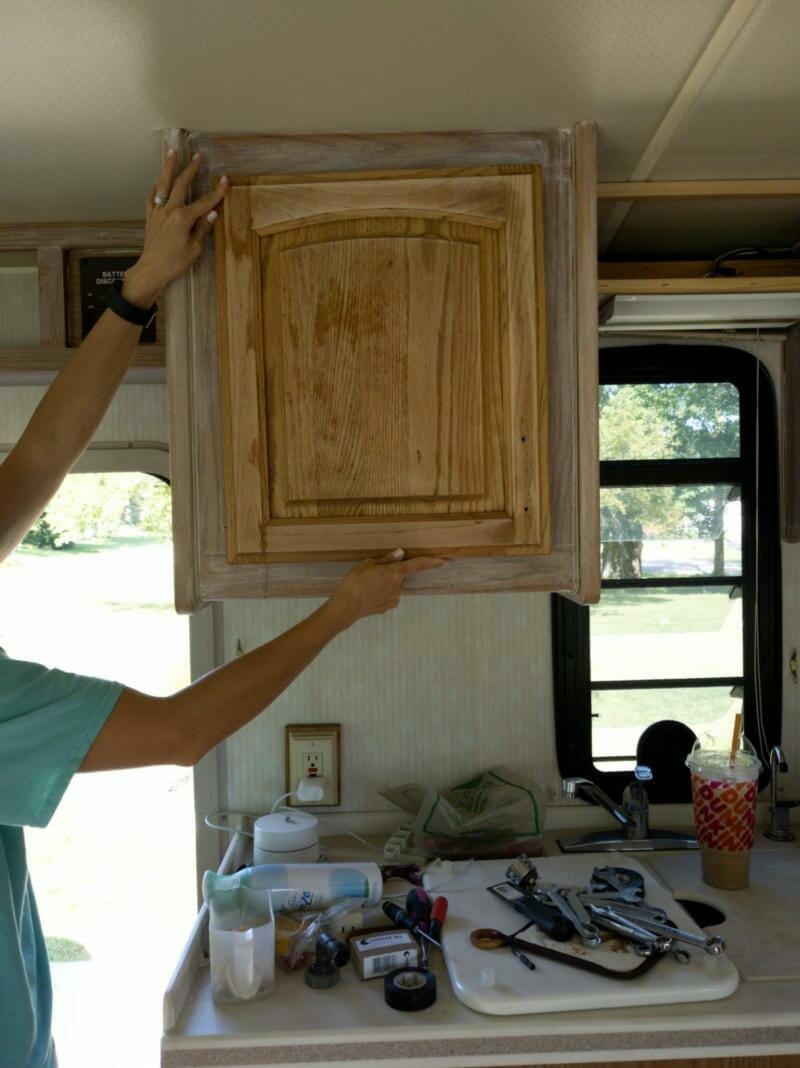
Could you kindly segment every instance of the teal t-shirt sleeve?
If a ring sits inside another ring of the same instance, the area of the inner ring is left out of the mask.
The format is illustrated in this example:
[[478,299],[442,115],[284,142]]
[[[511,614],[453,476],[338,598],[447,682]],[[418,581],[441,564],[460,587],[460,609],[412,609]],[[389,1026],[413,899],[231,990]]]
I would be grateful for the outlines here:
[[0,650],[0,824],[43,827],[48,823],[68,784],[119,698],[124,686],[118,683],[69,673],[28,662],[11,660]]

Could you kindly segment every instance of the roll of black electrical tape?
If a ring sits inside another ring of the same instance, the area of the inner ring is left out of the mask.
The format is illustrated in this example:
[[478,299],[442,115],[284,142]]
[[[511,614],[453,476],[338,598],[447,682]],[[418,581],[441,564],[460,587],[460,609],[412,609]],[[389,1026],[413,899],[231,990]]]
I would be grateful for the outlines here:
[[385,1002],[394,1009],[409,1012],[426,1009],[435,1003],[437,994],[436,989],[436,978],[430,970],[424,968],[412,967],[398,969],[386,975],[384,982]]

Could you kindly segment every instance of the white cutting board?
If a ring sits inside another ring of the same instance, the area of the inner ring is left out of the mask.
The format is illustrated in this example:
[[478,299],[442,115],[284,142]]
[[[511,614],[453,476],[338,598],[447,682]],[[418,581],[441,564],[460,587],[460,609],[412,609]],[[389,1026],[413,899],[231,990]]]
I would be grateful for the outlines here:
[[[443,938],[443,953],[456,997],[470,1008],[483,1013],[505,1015],[715,1000],[730,996],[738,988],[739,974],[726,954],[714,957],[685,944],[692,957],[690,965],[679,965],[668,955],[641,978],[625,981],[606,978],[534,956],[536,971],[530,971],[505,948],[488,951],[473,947],[468,937],[475,928],[495,928],[506,934],[515,933],[525,922],[525,918],[485,889],[504,880],[509,860],[475,861],[460,879],[451,878],[463,865],[456,866],[449,877],[437,865],[425,875],[425,887],[435,895],[438,886],[449,903]],[[628,854],[610,853],[539,858],[534,861],[543,881],[586,888],[594,865],[612,865],[637,870],[644,876],[646,902],[663,908],[679,928],[696,933],[703,933],[654,876]],[[619,970],[630,970],[642,961],[616,939],[598,948],[586,948],[576,937],[567,943],[558,943],[546,938],[533,926],[519,936],[562,952],[571,952]],[[494,987],[481,984],[481,971],[488,969],[494,973]]]

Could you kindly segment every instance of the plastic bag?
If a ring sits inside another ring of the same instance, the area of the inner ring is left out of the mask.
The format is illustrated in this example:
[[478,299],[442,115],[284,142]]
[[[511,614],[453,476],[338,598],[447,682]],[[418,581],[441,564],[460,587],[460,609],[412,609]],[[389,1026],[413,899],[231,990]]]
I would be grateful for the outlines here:
[[469,857],[486,859],[512,857],[524,852],[531,856],[541,855],[544,818],[544,794],[539,785],[498,766],[482,773],[466,782],[446,790],[410,783],[385,791],[380,795],[414,816],[414,847],[428,857],[459,859]]
[[[322,932],[338,934],[342,931],[362,926],[364,900],[349,899],[333,904],[323,912],[311,913],[277,914],[275,920],[276,926],[275,949],[276,958],[284,970],[291,971],[299,965],[308,963],[313,958],[317,939]],[[349,915],[353,914],[351,923]]]

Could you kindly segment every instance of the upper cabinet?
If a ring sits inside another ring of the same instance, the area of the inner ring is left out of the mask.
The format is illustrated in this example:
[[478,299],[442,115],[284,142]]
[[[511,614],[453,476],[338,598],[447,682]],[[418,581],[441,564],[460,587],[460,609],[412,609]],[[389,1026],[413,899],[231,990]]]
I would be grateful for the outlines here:
[[351,562],[396,548],[450,557],[447,568],[414,576],[408,585],[425,591],[564,590],[590,601],[599,592],[593,126],[532,134],[443,134],[299,137],[170,134],[167,141],[183,153],[202,152],[205,166],[194,195],[201,195],[224,172],[232,182],[213,238],[191,276],[172,285],[168,296],[167,355],[171,413],[177,606],[188,611],[206,601],[236,596],[327,595]]

